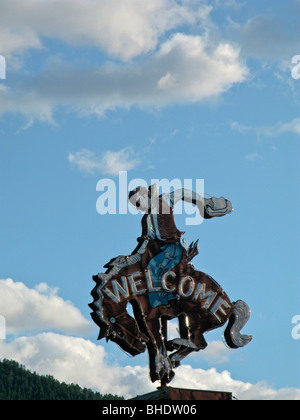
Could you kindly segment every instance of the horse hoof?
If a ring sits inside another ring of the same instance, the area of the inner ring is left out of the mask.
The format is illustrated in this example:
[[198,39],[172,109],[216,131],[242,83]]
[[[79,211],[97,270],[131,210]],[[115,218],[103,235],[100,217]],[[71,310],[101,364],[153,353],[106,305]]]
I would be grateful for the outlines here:
[[166,384],[171,382],[174,379],[175,375],[174,371],[172,370],[170,371],[162,378],[161,377],[161,382]]
[[166,376],[166,372],[165,369],[160,369],[159,371],[155,371],[154,373],[153,370],[150,374],[150,378],[153,383],[157,381],[162,381],[165,376]]
[[194,351],[200,350],[199,349],[191,340],[180,338],[175,338],[167,343],[169,346],[169,344],[172,345],[173,349],[176,350],[180,349],[182,347],[187,349],[191,349]]

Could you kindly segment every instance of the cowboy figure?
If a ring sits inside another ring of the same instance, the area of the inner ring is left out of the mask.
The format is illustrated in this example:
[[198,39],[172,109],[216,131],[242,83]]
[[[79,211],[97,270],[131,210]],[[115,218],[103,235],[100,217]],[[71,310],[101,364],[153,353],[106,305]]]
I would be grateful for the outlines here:
[[[177,229],[175,222],[173,209],[176,203],[181,200],[195,204],[198,208],[201,216],[206,219],[223,216],[232,212],[233,208],[229,200],[214,197],[204,198],[197,193],[187,189],[179,189],[174,192],[159,194],[155,184],[148,188],[142,187],[138,187],[129,193],[129,201],[139,210],[145,213],[142,219],[142,233],[138,245],[132,254],[142,256],[146,249],[149,241],[156,241],[159,245],[160,251],[149,263],[147,268],[151,270],[153,282],[153,286],[160,286],[161,278],[164,272],[172,269],[180,263],[185,248],[181,242],[182,232]],[[168,305],[171,300],[178,297],[163,290],[149,295],[150,305],[154,308],[163,305]]]

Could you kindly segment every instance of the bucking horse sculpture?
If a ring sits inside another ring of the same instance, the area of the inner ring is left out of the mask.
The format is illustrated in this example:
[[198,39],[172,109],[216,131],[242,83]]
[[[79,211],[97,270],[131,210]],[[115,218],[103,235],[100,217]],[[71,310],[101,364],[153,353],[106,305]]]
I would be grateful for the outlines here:
[[[148,189],[140,186],[129,194],[130,202],[145,213],[142,220],[142,234],[138,241],[138,245],[131,255],[114,257],[105,267],[107,272],[92,277],[96,284],[91,293],[94,299],[90,306],[93,311],[91,317],[100,328],[99,339],[105,338],[116,343],[133,357],[148,349],[150,377],[153,382],[160,380],[162,384],[170,383],[174,376],[174,370],[187,355],[193,352],[205,349],[207,345],[204,336],[206,332],[222,326],[228,321],[224,336],[227,345],[234,349],[245,346],[253,337],[241,334],[241,330],[250,317],[250,310],[247,304],[241,300],[232,303],[224,290],[212,277],[195,269],[191,261],[198,253],[198,241],[188,246],[182,244],[181,239],[182,233],[176,227],[173,212],[173,208],[177,201],[182,200],[188,201],[197,205],[202,216],[206,219],[223,216],[232,212],[232,204],[222,197],[205,199],[192,191],[184,189],[168,194],[158,195],[155,184]],[[167,321],[178,317],[179,337],[168,341]]]

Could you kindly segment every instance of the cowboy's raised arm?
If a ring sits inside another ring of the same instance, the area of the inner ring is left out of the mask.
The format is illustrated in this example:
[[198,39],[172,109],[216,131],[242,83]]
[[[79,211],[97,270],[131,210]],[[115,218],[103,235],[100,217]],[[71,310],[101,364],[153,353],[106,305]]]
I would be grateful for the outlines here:
[[181,200],[197,205],[198,208],[200,213],[201,217],[205,217],[204,207],[205,203],[204,202],[204,198],[197,193],[193,191],[188,189],[182,188],[183,189],[178,189],[174,191],[169,194],[163,194],[163,199],[169,206],[169,207],[173,208],[177,202]]
[[163,197],[166,203],[167,202],[169,206],[173,208],[176,203],[181,200],[197,205],[201,216],[205,218],[220,217],[230,213],[234,210],[233,209],[231,202],[223,197],[217,198],[216,197],[204,198],[197,193],[188,189],[182,188],[168,194],[163,194]]

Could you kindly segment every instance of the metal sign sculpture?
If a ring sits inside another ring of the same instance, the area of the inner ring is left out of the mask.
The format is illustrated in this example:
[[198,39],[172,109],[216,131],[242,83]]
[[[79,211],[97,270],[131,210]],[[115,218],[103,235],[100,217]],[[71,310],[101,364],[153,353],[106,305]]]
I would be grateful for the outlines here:
[[[173,371],[189,353],[205,349],[207,344],[204,338],[204,332],[223,326],[229,320],[224,335],[227,345],[234,349],[245,346],[253,337],[241,334],[241,330],[250,317],[250,310],[247,304],[240,300],[232,302],[218,283],[208,275],[195,269],[191,261],[198,253],[198,241],[186,247],[181,241],[182,232],[177,229],[174,218],[173,207],[181,199],[197,205],[202,216],[207,219],[226,215],[232,211],[232,204],[222,197],[205,199],[192,191],[184,189],[168,194],[159,195],[156,186],[152,185],[149,189],[140,186],[129,194],[130,202],[145,213],[142,219],[142,234],[138,241],[138,245],[131,255],[114,257],[105,267],[107,271],[92,277],[96,284],[91,293],[94,299],[90,306],[93,311],[90,316],[100,328],[99,339],[105,338],[114,342],[133,357],[148,349],[150,377],[152,382],[159,380],[164,384],[169,383],[175,375]],[[178,317],[179,337],[168,341],[167,321]],[[134,318],[128,313],[128,303],[132,306]]]

